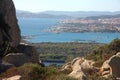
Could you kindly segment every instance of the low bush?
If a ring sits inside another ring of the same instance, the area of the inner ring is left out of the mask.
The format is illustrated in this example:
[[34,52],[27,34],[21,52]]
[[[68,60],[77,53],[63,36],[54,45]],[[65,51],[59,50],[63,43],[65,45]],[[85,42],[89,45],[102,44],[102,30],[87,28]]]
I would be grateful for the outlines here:
[[21,75],[21,77],[22,75],[21,80],[76,80],[74,79],[69,77],[65,77],[68,76],[59,71],[60,70],[54,67],[55,66],[41,67],[41,66],[37,64],[28,63],[26,64],[22,65],[24,66],[19,67],[15,67],[8,70],[2,74],[1,75],[2,78],[6,78],[11,77],[17,75]]
[[[118,39],[114,39],[111,43],[103,45],[99,47],[96,47],[92,52],[91,50],[90,54],[88,54],[87,53],[86,58],[91,60],[91,59],[95,61],[96,62],[95,66],[99,66],[99,68],[106,59],[105,60],[104,55],[107,55],[107,57],[109,56],[110,57],[118,52],[120,52],[120,39],[116,38]],[[110,58],[108,58],[108,59],[109,59]]]
[[55,80],[77,80],[77,79],[70,77],[67,76],[63,74],[59,75],[58,75]]

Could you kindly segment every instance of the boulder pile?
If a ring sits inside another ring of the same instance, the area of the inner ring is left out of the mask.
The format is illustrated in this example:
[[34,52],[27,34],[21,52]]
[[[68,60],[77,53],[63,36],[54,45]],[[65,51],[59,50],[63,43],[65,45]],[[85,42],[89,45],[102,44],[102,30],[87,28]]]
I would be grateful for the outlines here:
[[69,72],[69,75],[68,76],[75,78],[79,80],[87,80],[86,77],[86,71],[93,70],[94,68],[93,63],[94,65],[94,62],[90,60],[87,60],[83,58],[78,57],[72,60],[72,61],[67,63],[64,65],[63,65],[61,70],[67,72]]

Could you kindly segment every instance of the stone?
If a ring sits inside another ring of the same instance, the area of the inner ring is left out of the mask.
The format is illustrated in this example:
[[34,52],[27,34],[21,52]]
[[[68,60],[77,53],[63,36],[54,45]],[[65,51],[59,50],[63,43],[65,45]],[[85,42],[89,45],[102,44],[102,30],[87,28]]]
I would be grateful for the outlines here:
[[45,65],[41,63],[43,62],[39,60],[39,54],[37,52],[35,47],[33,46],[27,45],[29,44],[22,43],[16,48],[18,53],[10,53],[5,56],[5,58],[4,56],[2,60],[8,63],[12,64],[17,67],[21,66],[26,63],[36,63],[42,65],[40,66],[44,66]]
[[1,73],[12,67],[13,67],[15,66],[9,63],[3,62],[1,63],[0,64],[0,73]]
[[112,70],[112,75],[115,75],[116,77],[120,77],[120,56],[119,55],[115,55],[111,57],[109,63],[108,63],[110,66]]
[[1,79],[4,80],[20,80],[21,76],[20,75],[16,75],[8,78]]
[[[73,77],[73,78],[76,78],[77,80],[87,80],[86,78],[88,77],[86,75],[87,73],[90,73],[90,72],[92,73],[93,72],[94,72],[94,70],[96,70],[96,68],[93,65],[95,62],[91,60],[87,60],[85,58],[78,57],[74,59],[71,61],[62,66],[62,68],[61,71],[63,71],[63,72],[70,72],[68,73],[68,76]],[[90,71],[88,72],[88,71]],[[91,71],[93,71],[91,72]]]
[[86,80],[86,76],[82,70],[81,66],[80,65],[82,61],[81,57],[80,59],[77,59],[73,60],[74,65],[73,63],[72,68],[73,71],[68,75],[71,77],[75,78],[79,80]]
[[112,70],[109,64],[108,65],[109,61],[110,60],[106,60],[103,64],[101,68],[100,69],[100,74],[102,77],[106,77],[106,78],[111,75],[112,75]]
[[23,43],[19,43],[21,44],[17,47],[20,53],[23,53],[29,57],[32,63],[39,63],[39,54],[37,52],[35,47],[28,44]]
[[67,74],[72,72],[72,69],[71,62],[67,62],[69,63],[64,64],[62,67],[61,71],[67,73]]
[[81,64],[84,62],[84,58],[83,58],[78,57],[74,59],[70,62],[69,62],[62,66],[62,71],[65,72],[63,71],[68,72],[69,72],[68,76],[75,78],[79,80],[86,80],[86,76],[82,70]]
[[80,68],[78,71],[72,71],[68,76],[75,78],[78,80],[87,80],[86,77],[86,76],[82,71]]
[[94,69],[94,66],[93,65],[95,62],[91,60],[86,60],[86,58],[82,64],[81,63],[82,70],[90,70]]
[[29,57],[26,55],[22,53],[10,53],[4,57],[3,60],[5,62],[12,64],[17,67],[21,66],[26,63],[29,63],[31,61]]
[[6,43],[4,42],[8,42],[9,46],[14,47],[18,46],[20,42],[21,38],[20,31],[18,24],[18,21],[17,21],[15,8],[12,0],[0,0],[0,46],[4,46],[2,45]]
[[110,77],[108,76],[113,75],[120,78],[120,52],[119,52],[115,55],[114,55],[104,62],[100,70],[101,75],[104,77]]

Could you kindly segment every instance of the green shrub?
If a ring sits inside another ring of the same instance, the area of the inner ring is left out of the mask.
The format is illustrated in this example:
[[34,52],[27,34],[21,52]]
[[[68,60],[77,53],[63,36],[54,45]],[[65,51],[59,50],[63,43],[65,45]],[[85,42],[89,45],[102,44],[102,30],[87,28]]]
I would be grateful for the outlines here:
[[41,67],[41,66],[37,64],[27,63],[28,64],[24,64],[23,66],[17,68],[15,67],[8,70],[2,74],[1,73],[1,77],[6,77],[4,78],[13,76],[17,75],[21,75],[22,76],[21,80],[47,80],[45,79],[55,75],[59,75],[61,73],[57,70],[59,69],[56,69],[56,68],[52,66],[48,67]]
[[33,71],[30,73],[30,75],[31,77],[32,75],[31,80],[36,80],[36,79],[40,80],[44,80],[45,78],[49,76],[58,74],[57,70],[53,67],[43,67],[45,68],[41,67],[34,67]]
[[107,78],[102,77],[98,75],[94,75],[90,76],[88,80],[117,80],[119,79],[115,79],[117,78],[113,76],[110,76]]
[[70,77],[66,76],[68,75],[60,74],[62,75],[58,75],[55,80],[77,80],[77,79]]
[[120,51],[120,39],[117,38],[113,40],[108,46],[109,50],[113,50],[111,51],[115,53]]
[[120,52],[120,39],[116,38],[118,39],[114,39],[111,43],[103,45],[94,49],[94,50],[89,53],[91,54],[87,54],[86,57],[86,58],[91,60],[91,59],[95,61],[97,63],[94,65],[101,66],[104,61],[105,61],[104,56],[105,55],[107,54],[111,56],[117,53],[118,52]]

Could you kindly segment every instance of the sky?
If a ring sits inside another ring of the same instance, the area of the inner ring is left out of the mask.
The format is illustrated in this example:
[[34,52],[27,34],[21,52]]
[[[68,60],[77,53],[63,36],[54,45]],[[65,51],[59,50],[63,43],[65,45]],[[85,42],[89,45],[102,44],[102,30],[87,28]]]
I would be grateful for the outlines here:
[[13,0],[15,5],[16,9],[21,10],[33,12],[37,12],[48,11],[52,10],[53,11],[112,11],[112,12],[116,11],[120,11],[120,0]]

